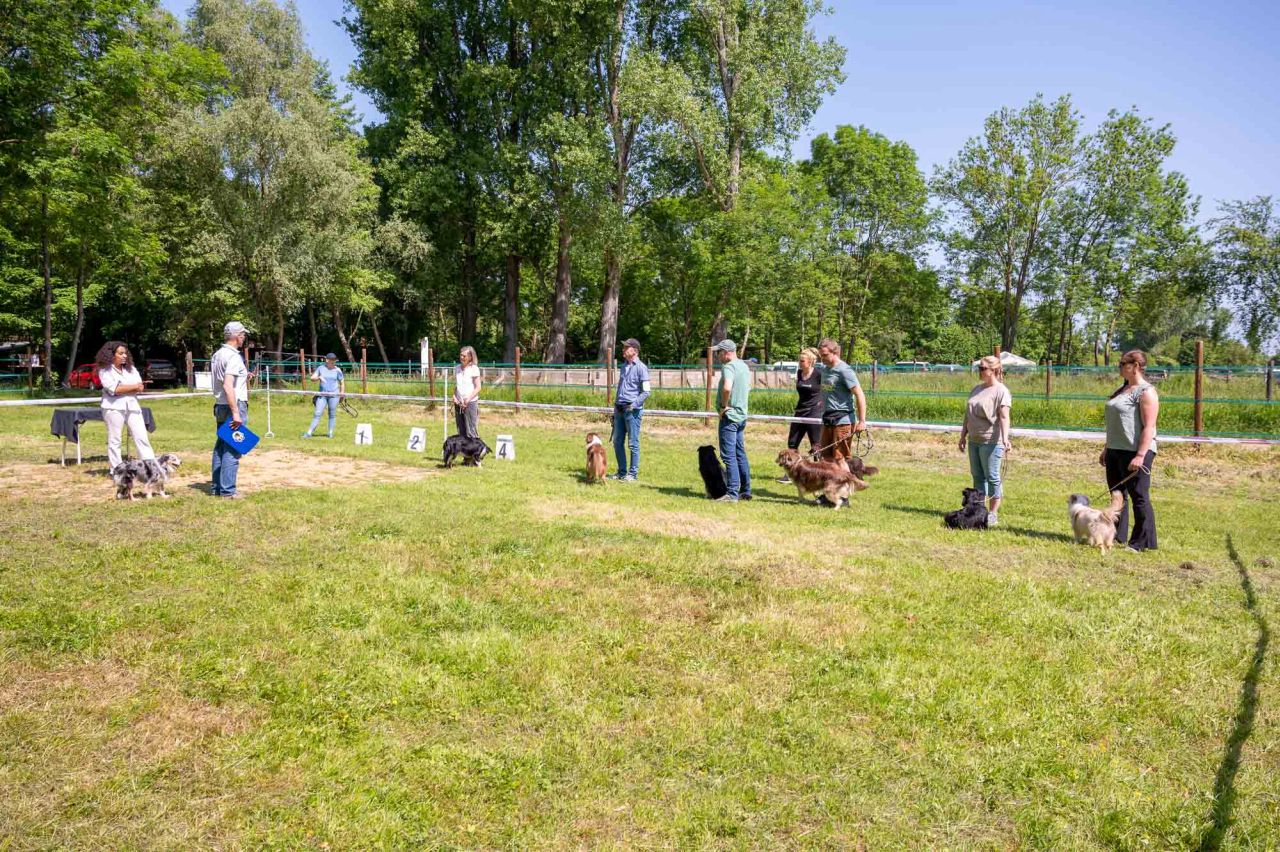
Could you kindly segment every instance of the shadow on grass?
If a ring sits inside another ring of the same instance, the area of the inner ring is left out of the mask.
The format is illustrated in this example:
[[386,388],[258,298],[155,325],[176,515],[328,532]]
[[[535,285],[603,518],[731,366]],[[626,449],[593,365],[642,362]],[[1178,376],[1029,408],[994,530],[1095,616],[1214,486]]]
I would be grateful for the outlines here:
[[1229,533],[1226,538],[1227,553],[1238,573],[1244,597],[1244,605],[1257,627],[1257,635],[1251,660],[1242,682],[1234,723],[1215,777],[1211,815],[1212,823],[1202,836],[1197,848],[1206,852],[1220,849],[1227,830],[1231,823],[1231,816],[1237,794],[1234,785],[1240,764],[1243,747],[1253,731],[1258,703],[1258,681],[1264,664],[1270,637],[1268,622],[1259,608],[1251,578],[1234,545],[1232,537]]
[[[1021,527],[1002,525],[994,528],[993,532],[1003,532],[1034,539],[1072,543],[1074,538],[1064,533],[1052,532]],[[915,506],[891,504],[884,504],[883,508],[892,511],[923,515],[934,518],[941,524],[944,513],[938,510]]]
[[[704,491],[682,486],[645,486],[662,494],[698,499],[705,502],[711,502]],[[751,500],[746,502],[779,503],[786,503],[796,504],[800,501],[754,491]]]

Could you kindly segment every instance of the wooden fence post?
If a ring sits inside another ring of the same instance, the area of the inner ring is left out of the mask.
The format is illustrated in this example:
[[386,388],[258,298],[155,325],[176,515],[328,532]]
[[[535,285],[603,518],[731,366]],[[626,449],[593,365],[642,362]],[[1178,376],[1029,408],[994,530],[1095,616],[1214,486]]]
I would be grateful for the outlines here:
[[299,353],[300,374],[301,380],[301,390],[306,391],[307,389],[307,376],[305,356],[305,351],[300,348]]
[[[33,390],[33,372],[32,349],[29,345],[26,351],[27,382],[28,390],[29,392]],[[71,369],[75,369],[73,364]]]
[[606,354],[605,368],[606,378],[606,405],[612,404],[613,382],[613,376],[614,354],[611,352]]
[[361,375],[362,393],[367,394],[367,349],[362,346],[361,353],[360,373]]
[[1273,397],[1273,375],[1275,362],[1272,358],[1268,363],[1266,377],[1266,390],[1265,397],[1268,402],[1272,401]]
[[432,349],[428,346],[427,353],[427,368],[429,388],[429,397],[435,397],[435,382],[434,371],[433,354]]
[[1196,364],[1194,386],[1194,434],[1199,437],[1203,431],[1203,368],[1204,346],[1203,340],[1197,340],[1195,352]]
[[871,371],[872,382],[871,389],[873,393],[876,392],[878,384],[878,359],[873,359]]
[[1045,394],[1046,400],[1050,399],[1052,395],[1053,367],[1053,363],[1052,358],[1046,358],[1045,375]]
[[519,404],[521,400],[521,370],[522,350],[518,345],[515,349],[515,384],[514,388],[515,396],[515,400],[517,404],[516,410],[519,411]]
[[993,347],[993,356],[999,361],[1001,353],[1001,349],[999,344],[995,344]]
[[[706,351],[705,385],[704,392],[704,411],[712,411],[711,399],[712,367],[713,347],[708,347]],[[704,425],[709,426],[711,422],[709,417],[704,419]]]
[[186,382],[189,391],[194,391],[195,384],[194,369],[194,363],[192,353],[188,350],[185,355],[186,375]]

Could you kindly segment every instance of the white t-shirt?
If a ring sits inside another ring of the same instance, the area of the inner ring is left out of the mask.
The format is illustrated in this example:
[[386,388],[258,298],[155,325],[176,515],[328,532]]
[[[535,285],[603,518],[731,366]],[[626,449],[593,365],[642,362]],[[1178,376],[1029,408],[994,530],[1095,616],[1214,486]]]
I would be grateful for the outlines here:
[[129,411],[140,412],[142,407],[134,394],[116,395],[115,390],[121,384],[129,385],[142,383],[141,377],[135,368],[119,369],[115,365],[99,370],[99,378],[101,382],[103,392],[101,406],[103,410]]
[[228,405],[223,384],[226,375],[234,376],[235,397],[237,402],[248,400],[247,368],[242,357],[236,348],[228,344],[224,344],[216,352],[211,360],[211,379],[216,404]]
[[475,363],[464,367],[460,365],[455,369],[455,376],[456,396],[461,399],[465,399],[471,396],[475,389],[476,383],[481,377],[480,369]]

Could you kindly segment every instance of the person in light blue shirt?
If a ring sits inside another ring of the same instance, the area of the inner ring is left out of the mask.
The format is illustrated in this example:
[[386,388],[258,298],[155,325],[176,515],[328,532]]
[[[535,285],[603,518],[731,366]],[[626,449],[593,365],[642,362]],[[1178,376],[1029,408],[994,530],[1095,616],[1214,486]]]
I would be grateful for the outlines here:
[[[647,367],[638,357],[640,345],[636,339],[630,338],[623,342],[623,361],[619,369],[618,387],[613,416],[613,439],[617,472],[609,478],[624,482],[637,482],[640,457],[640,427],[644,403],[651,394],[651,385]],[[627,464],[626,447],[628,440],[630,444],[630,458]]]
[[345,392],[345,378],[342,369],[337,366],[337,355],[331,352],[325,355],[325,363],[317,368],[311,376],[312,380],[318,382],[321,394],[314,398],[314,416],[307,430],[301,437],[311,438],[327,407],[328,413],[328,438],[333,438],[337,412],[341,397]]

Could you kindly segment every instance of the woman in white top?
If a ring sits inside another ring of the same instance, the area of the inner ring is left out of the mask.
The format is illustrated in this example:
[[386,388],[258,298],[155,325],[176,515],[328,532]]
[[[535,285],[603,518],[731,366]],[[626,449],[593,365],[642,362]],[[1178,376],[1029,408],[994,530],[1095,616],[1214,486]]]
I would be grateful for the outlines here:
[[455,371],[455,388],[453,398],[455,410],[455,420],[458,433],[470,437],[478,437],[478,399],[481,388],[481,374],[475,351],[471,346],[464,346],[459,353],[460,362]]
[[97,354],[96,364],[102,388],[102,408],[108,436],[107,452],[110,466],[112,470],[122,462],[121,450],[123,429],[127,425],[141,459],[154,459],[155,455],[149,440],[137,395],[145,390],[144,383],[134,366],[130,352],[124,342],[108,341]]
[[1011,394],[1002,382],[1003,372],[1001,362],[994,356],[986,356],[979,361],[980,384],[974,387],[968,399],[959,441],[959,449],[965,452],[967,444],[973,488],[985,494],[988,502],[988,526],[996,526],[998,522],[997,512],[1002,501],[1001,463],[1005,454],[1011,449],[1010,426]]

